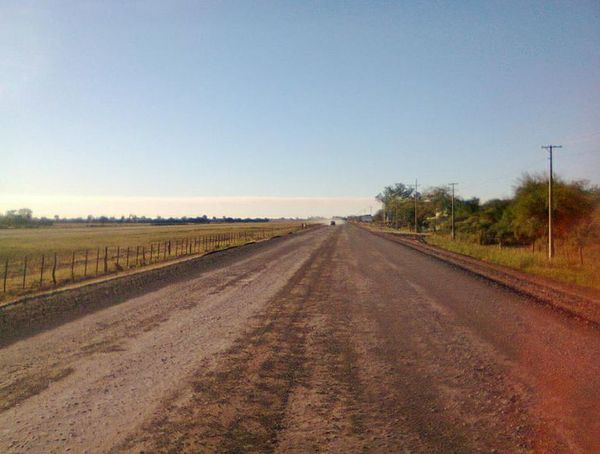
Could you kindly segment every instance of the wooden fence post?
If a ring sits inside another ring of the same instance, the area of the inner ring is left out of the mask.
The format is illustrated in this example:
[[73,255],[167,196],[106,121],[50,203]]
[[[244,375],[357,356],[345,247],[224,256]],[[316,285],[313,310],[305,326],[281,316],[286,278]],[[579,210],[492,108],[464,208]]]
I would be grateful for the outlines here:
[[96,276],[98,275],[99,271],[99,259],[100,249],[98,246],[97,250],[96,263],[96,267],[95,272]]
[[109,247],[105,246],[104,259],[104,273],[107,273],[108,271],[108,248]]
[[5,264],[4,274],[3,285],[3,291],[5,294],[6,290],[7,280],[9,263],[9,259],[7,258],[6,257]]
[[88,259],[88,249],[86,249],[85,251],[85,255],[84,272],[84,277],[87,277]]
[[154,250],[153,247],[153,243],[151,243],[150,252],[150,256],[149,263],[152,263]]
[[54,258],[52,272],[52,277],[53,283],[55,286],[57,282],[56,280],[56,276],[57,258],[57,254],[58,253],[54,252]]
[[129,269],[129,263],[130,249],[128,245],[126,255],[126,268]]
[[42,287],[43,281],[43,276],[45,261],[45,255],[43,254],[42,253],[41,264],[40,279],[39,286]]
[[119,269],[120,253],[120,246],[117,246],[117,253],[116,264],[117,270]]
[[146,262],[145,253],[145,246],[142,246],[142,266],[145,266]]
[[75,255],[75,251],[73,251],[72,254],[71,271],[71,275],[73,282],[74,280],[74,273]]
[[25,289],[26,278],[27,266],[27,256],[25,256],[24,259],[23,276],[22,284],[22,288]]

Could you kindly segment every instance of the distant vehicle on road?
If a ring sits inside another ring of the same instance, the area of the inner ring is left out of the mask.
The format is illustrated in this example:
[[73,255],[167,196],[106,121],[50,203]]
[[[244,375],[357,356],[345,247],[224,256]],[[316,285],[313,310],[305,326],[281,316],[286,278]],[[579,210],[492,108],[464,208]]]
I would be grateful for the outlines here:
[[333,220],[330,221],[330,226],[335,226],[336,224],[337,223]]

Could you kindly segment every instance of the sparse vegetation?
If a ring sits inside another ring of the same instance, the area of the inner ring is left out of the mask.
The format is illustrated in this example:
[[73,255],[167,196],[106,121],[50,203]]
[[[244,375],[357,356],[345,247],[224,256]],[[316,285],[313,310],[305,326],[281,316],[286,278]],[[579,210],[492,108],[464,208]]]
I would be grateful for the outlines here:
[[596,264],[600,263],[600,245],[591,247],[588,253],[588,260],[582,266],[579,262],[579,258],[576,253],[564,254],[571,249],[563,249],[563,253],[557,256],[552,262],[548,261],[545,249],[537,249],[532,252],[530,247],[507,247],[501,248],[491,245],[482,245],[467,239],[458,239],[454,241],[447,235],[436,234],[427,236],[427,243],[440,247],[444,249],[474,257],[490,263],[498,264],[522,271],[558,280],[564,282],[577,284],[583,286],[600,289],[600,267]]
[[[429,233],[428,242],[437,246],[494,263],[572,283],[600,289],[600,189],[583,181],[571,181],[555,180],[553,218],[556,257],[551,262],[547,260],[547,247],[548,211],[547,194],[548,180],[541,176],[524,175],[520,180],[513,197],[509,199],[493,199],[481,204],[478,198],[464,199],[456,196],[454,203],[456,240],[452,241],[449,234],[451,229],[451,193],[447,187],[435,187],[416,195],[417,203],[417,220],[419,231]],[[400,183],[386,187],[377,197],[385,207],[376,214],[375,219],[385,227],[397,230],[414,230],[415,191],[407,185]]]

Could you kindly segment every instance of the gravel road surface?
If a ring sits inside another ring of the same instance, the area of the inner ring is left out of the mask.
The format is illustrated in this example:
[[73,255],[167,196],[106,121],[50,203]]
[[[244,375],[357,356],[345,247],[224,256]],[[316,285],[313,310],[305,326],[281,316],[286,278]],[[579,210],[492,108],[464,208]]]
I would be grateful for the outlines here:
[[587,324],[413,250],[348,224],[278,239],[260,247],[248,247],[225,267],[213,256],[214,265],[127,300],[12,342],[0,349],[0,452],[135,452],[179,451],[201,452],[333,452],[600,452],[600,331],[597,325]]

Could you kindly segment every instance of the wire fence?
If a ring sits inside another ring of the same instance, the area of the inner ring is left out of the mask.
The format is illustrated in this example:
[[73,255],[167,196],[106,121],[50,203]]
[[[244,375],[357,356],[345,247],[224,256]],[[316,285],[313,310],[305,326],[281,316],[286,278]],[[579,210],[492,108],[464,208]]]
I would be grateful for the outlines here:
[[182,258],[182,257],[198,255],[294,232],[308,227],[303,224],[298,226],[279,228],[269,228],[253,230],[244,230],[207,234],[175,239],[164,240],[131,246],[107,246],[90,249],[76,249],[66,252],[32,255],[26,255],[20,258],[6,258],[0,262],[2,283],[2,297],[21,295],[47,289],[55,288],[81,281],[107,275],[120,273]]

